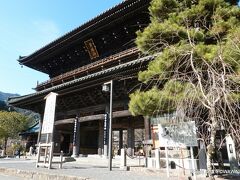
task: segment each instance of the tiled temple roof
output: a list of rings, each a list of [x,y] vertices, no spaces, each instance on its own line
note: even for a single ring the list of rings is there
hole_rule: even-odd
[[[150,0],[126,0],[102,13],[94,18],[78,27],[50,43],[36,51],[28,56],[23,57],[18,60],[20,64],[27,65],[29,61],[35,60],[37,59],[39,55],[43,55],[47,54],[55,49],[56,49],[62,46],[68,42],[74,39],[77,35],[81,34],[85,34],[90,32],[90,29],[93,29],[100,24],[109,23],[109,20],[114,19],[114,18],[123,16],[128,12],[134,9],[135,8],[146,5],[149,1]]]
[[[23,96],[10,98],[8,99],[9,104],[13,105],[21,101],[25,101],[25,100],[39,96],[47,95],[48,93],[53,92],[58,92],[59,90],[73,86],[76,84],[86,82],[84,81],[89,81],[89,82],[94,79],[96,79],[101,76],[114,75],[116,78],[116,72],[122,71],[120,73],[127,69],[136,65],[140,65],[145,62],[147,62],[153,59],[155,57],[151,56],[147,56],[129,62],[112,67],[95,73],[82,77],[75,79],[71,81],[60,84],[41,91],[39,91],[35,93]]]

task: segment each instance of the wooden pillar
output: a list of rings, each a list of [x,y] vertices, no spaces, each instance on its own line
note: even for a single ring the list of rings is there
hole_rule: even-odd
[[[119,131],[119,149],[120,151],[123,147],[123,131],[121,128]]]
[[[145,135],[145,140],[150,140],[151,138],[151,131],[150,118],[147,116],[144,117],[144,121]]]
[[[103,146],[104,136],[103,121],[99,120],[99,129],[98,144],[98,155],[102,155],[103,151]]]
[[[78,157],[80,152],[80,126],[79,117],[75,117],[77,118],[74,120],[74,126],[73,141],[73,152],[72,156],[74,157]]]
[[[132,127],[132,123],[130,123],[130,125],[128,129],[127,130],[127,140],[128,150],[127,148],[128,155],[131,155],[131,157],[134,153],[135,140],[134,133],[134,128]]]

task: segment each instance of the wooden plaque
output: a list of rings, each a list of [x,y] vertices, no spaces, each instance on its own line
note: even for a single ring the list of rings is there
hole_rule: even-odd
[[[95,45],[92,39],[88,39],[90,40],[84,41],[84,42],[86,49],[91,59],[95,59],[95,58],[99,57],[99,55]]]

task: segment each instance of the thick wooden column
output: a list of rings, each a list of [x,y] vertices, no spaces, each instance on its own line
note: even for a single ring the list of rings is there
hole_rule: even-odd
[[[134,129],[132,125],[132,123],[130,120],[129,125],[129,126],[127,130],[127,142],[128,150],[127,148],[128,155],[132,155],[130,156],[134,155],[135,138],[134,133]]]
[[[73,152],[72,156],[74,157],[78,157],[80,152],[80,126],[79,117],[75,117],[77,118],[74,120],[74,125],[73,140]]]
[[[151,131],[150,118],[146,116],[144,117],[144,121],[145,135],[145,141],[152,139],[151,138]]]
[[[119,149],[121,150],[123,147],[123,130],[121,128],[119,131]]]

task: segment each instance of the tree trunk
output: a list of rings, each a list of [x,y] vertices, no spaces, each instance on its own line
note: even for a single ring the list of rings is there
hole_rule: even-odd
[[[212,118],[212,121],[210,133],[210,142],[208,146],[207,147],[207,174],[212,177],[212,162],[211,164],[215,150],[215,145],[216,147],[215,140],[216,134],[218,125],[214,118]]]
[[[147,115],[146,117],[145,115],[144,120],[145,136],[145,142],[146,140],[145,144],[146,143],[148,142],[147,141],[151,139],[151,128],[150,119]],[[144,145],[145,153],[146,157],[150,157],[151,154],[150,149],[151,149],[150,146],[152,145],[146,144]]]
[[[6,155],[7,142],[8,138],[6,136],[4,139],[4,154]]]
[[[224,169],[224,165],[221,151],[217,151],[216,154],[217,152],[217,157],[218,165],[219,169],[223,170]]]

